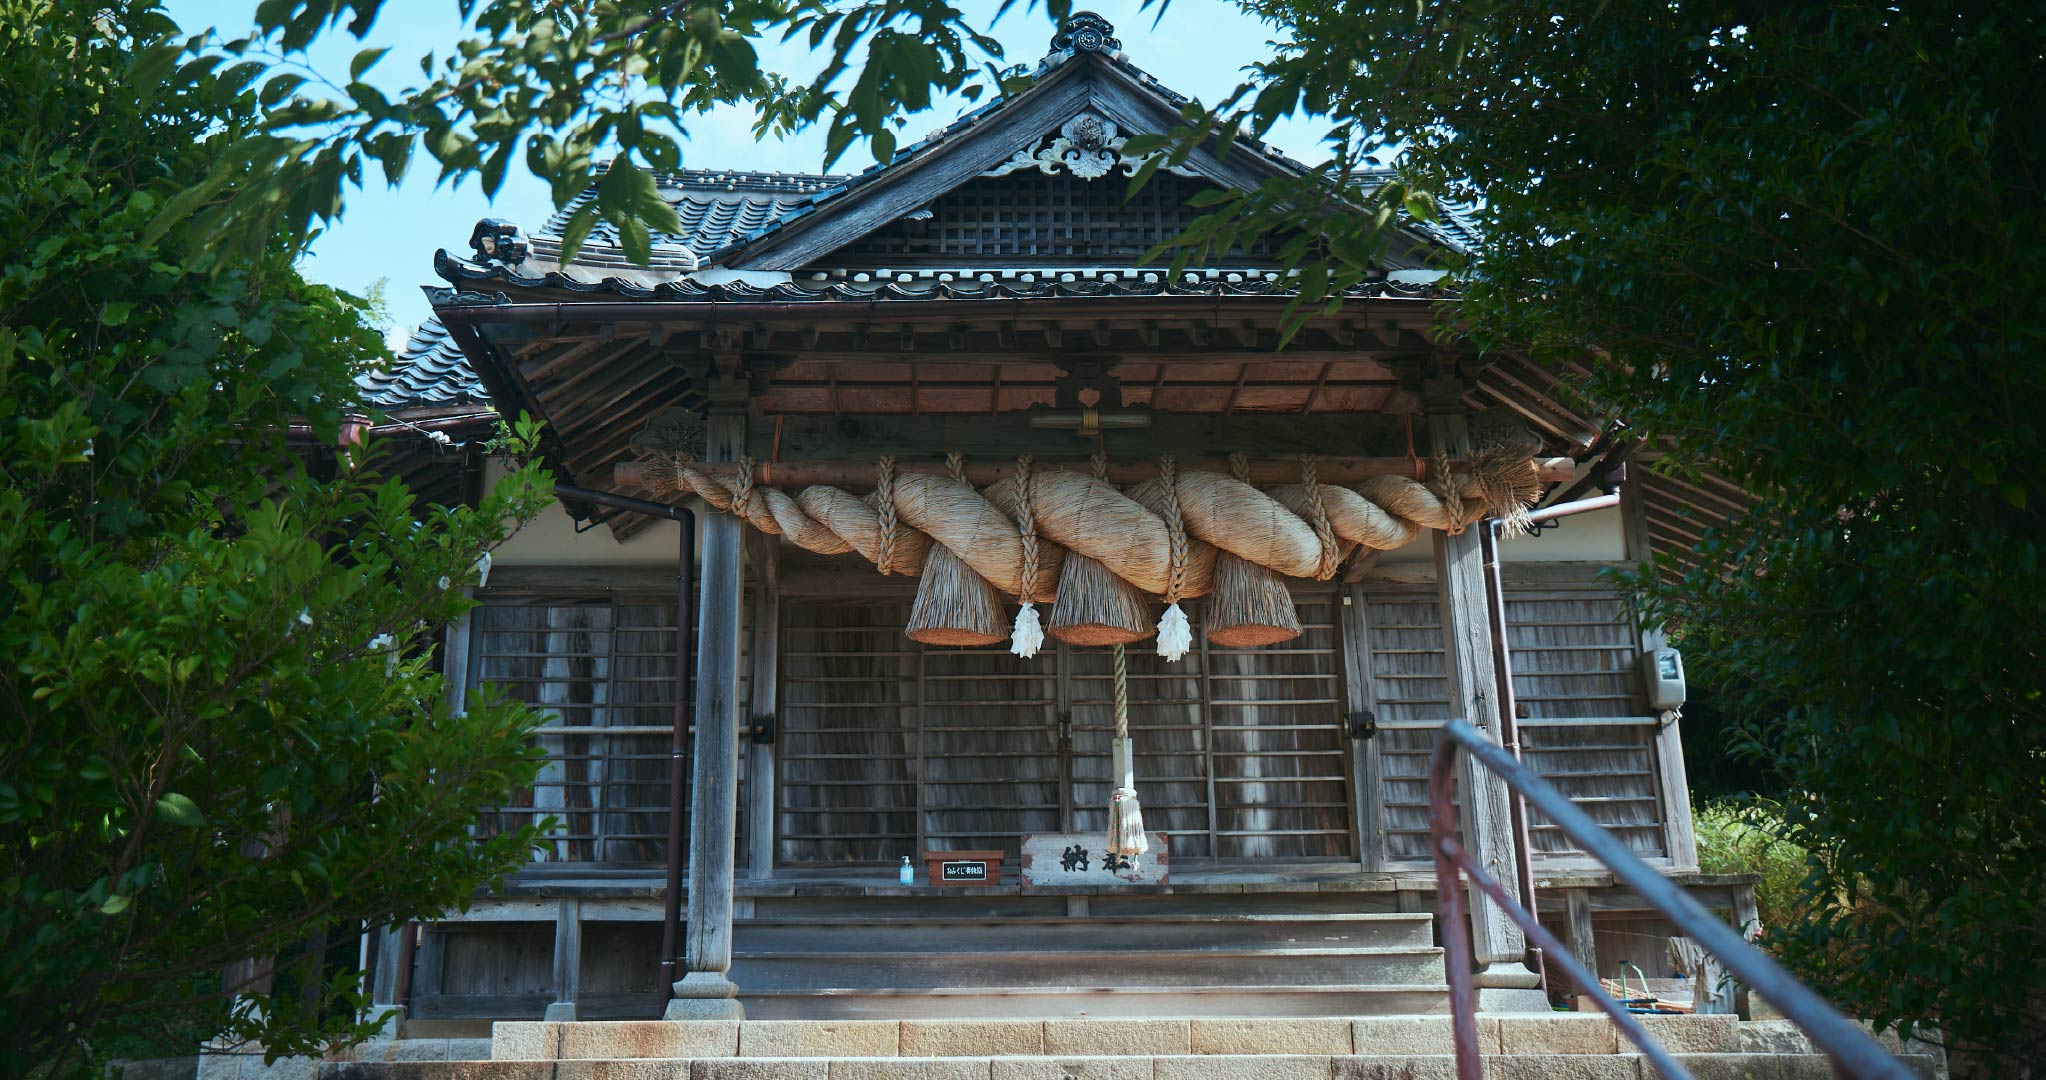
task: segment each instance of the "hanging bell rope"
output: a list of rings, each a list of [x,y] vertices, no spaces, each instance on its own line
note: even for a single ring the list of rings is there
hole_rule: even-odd
[[[1114,736],[1112,744],[1112,762],[1116,783],[1111,795],[1106,846],[1110,852],[1129,859],[1132,869],[1149,848],[1138,797],[1134,784],[1134,761],[1133,742],[1129,734],[1127,672],[1125,647],[1119,644],[1113,647],[1113,698]]]

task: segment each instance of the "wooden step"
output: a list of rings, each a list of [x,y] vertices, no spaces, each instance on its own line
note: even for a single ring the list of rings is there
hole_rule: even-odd
[[[1308,915],[1204,916],[1146,915],[1102,917],[799,919],[758,919],[735,922],[736,947],[748,952],[841,950],[847,952],[919,950],[968,951],[1035,951],[1049,948],[1081,950],[1258,946],[1331,947],[1427,947],[1433,945],[1433,920],[1428,915]]]
[[[936,986],[1027,987],[1144,985],[1149,986],[1384,984],[1439,987],[1445,986],[1442,953],[1434,948],[1313,949],[1238,947],[1209,949],[1081,950],[1016,950],[977,953],[948,951],[735,953],[731,976],[742,992],[826,987],[915,989]]]
[[[1412,985],[1330,984],[1298,985],[955,987],[904,989],[838,987],[753,993],[742,988],[740,997],[749,1019],[1048,1019],[1272,1017],[1442,1016],[1450,1011],[1447,989]]]

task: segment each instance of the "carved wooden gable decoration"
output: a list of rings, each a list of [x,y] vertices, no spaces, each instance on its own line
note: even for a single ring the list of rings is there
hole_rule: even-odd
[[[1144,189],[1129,197],[1128,183],[1147,157],[1123,153],[1130,137],[1166,131],[1178,123],[1185,100],[1122,58],[1111,26],[1097,16],[1077,12],[1062,28],[1031,87],[973,112],[817,200],[808,211],[783,219],[712,258],[735,269],[825,273],[838,269],[1008,265],[1132,266],[1145,251],[1184,230],[1200,211],[1187,204],[1196,193],[1217,188],[1250,188],[1276,176],[1296,174],[1304,167],[1247,136],[1226,149],[1214,144],[1195,150],[1183,164],[1159,169]],[[1272,241],[1263,241],[1226,259],[1233,264],[1274,262]]]

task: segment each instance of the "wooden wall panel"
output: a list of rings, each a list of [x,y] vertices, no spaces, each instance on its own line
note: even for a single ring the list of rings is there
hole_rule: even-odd
[[[918,647],[903,636],[906,603],[826,604],[788,599],[783,604],[780,725],[777,859],[785,864],[895,861],[904,855],[914,856],[917,842],[916,727]]]
[[[674,705],[675,601],[659,595],[569,594],[490,590],[472,617],[469,685],[543,708],[550,716],[533,738],[547,758],[532,788],[514,794],[511,804],[483,812],[477,834],[489,835],[552,816],[557,822],[542,861],[656,866],[665,860],[669,783],[669,747]]]
[[[900,634],[907,610],[900,602],[814,606],[791,600],[785,607],[780,860],[786,864],[889,862],[920,849],[997,848],[1014,852],[1025,833],[1104,830],[1111,787],[1112,662],[1110,650],[1049,643],[1033,660],[1019,660],[999,646],[975,649],[922,648]],[[1137,744],[1138,788],[1150,830],[1168,832],[1175,859],[1260,860],[1354,858],[1350,780],[1332,596],[1300,602],[1306,635],[1280,647],[1252,650],[1201,649],[1170,665],[1143,642],[1128,649],[1132,732]],[[1198,631],[1200,606],[1189,605]]]
[[[1023,834],[1061,831],[1060,808],[1065,775],[1056,741],[1058,652],[1048,649],[1028,661],[1014,656],[1002,646],[972,649],[929,647],[923,649],[920,711],[923,847],[933,850],[1003,849],[1015,857]]]
[[[1667,855],[1652,717],[1647,716],[1637,673],[1638,633],[1624,600],[1607,590],[1538,588],[1509,585],[1507,617],[1525,761],[1646,858]],[[1366,588],[1371,688],[1381,729],[1377,737],[1388,860],[1427,861],[1427,768],[1434,746],[1433,728],[1450,717],[1437,604],[1431,594],[1412,587],[1374,586]],[[1530,818],[1531,842],[1537,853],[1568,859],[1579,852],[1552,824],[1538,814]]]

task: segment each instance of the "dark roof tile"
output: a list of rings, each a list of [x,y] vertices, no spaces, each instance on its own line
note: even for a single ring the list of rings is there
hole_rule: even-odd
[[[437,316],[431,316],[411,334],[389,367],[365,373],[357,378],[362,404],[385,410],[456,405],[489,405],[489,397],[468,362]]]

